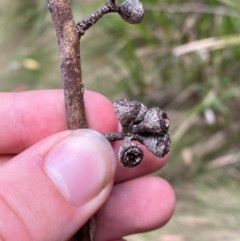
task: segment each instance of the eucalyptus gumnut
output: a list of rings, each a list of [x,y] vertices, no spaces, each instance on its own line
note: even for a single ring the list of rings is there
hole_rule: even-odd
[[[140,146],[135,143],[130,142],[130,138],[125,138],[124,141],[123,145],[120,147],[118,155],[119,159],[123,166],[130,168],[139,165],[142,160],[144,155],[142,150]]]
[[[135,125],[140,123],[144,118],[147,111],[147,107],[141,103],[139,101],[138,104],[139,102],[141,106],[138,114],[135,118],[133,122],[134,125],[135,123]]]
[[[164,134],[166,135],[158,136],[159,135],[153,136],[155,135],[146,137],[145,138],[143,142],[143,143],[147,148],[150,152],[159,157],[163,157],[169,152],[170,148],[171,141],[168,134]]]
[[[118,119],[122,126],[124,128],[128,127],[129,124],[133,122],[138,115],[141,109],[141,103],[138,102],[134,100],[128,99],[121,99],[114,102],[114,109]]]
[[[121,17],[127,22],[133,24],[137,24],[141,22],[144,16],[144,11],[143,6],[141,2],[137,0],[126,0],[119,6],[119,10],[118,12]]]
[[[170,124],[167,114],[161,110],[157,107],[152,107],[154,108],[150,108],[146,113],[143,120],[142,121],[136,128],[136,132],[143,131],[154,134],[159,134],[161,135],[167,133],[169,128]]]
[[[127,128],[131,123],[133,124],[137,124],[141,122],[144,118],[145,115],[147,111],[147,107],[141,103],[137,101],[129,99],[121,99],[114,102],[114,109],[118,119],[121,124],[123,128]]]

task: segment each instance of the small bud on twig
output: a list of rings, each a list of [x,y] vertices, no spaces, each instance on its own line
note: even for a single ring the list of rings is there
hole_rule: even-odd
[[[107,0],[104,6],[96,11],[96,12],[92,14],[76,25],[77,32],[78,32],[80,37],[84,35],[85,31],[91,27],[93,25],[106,14],[111,13],[117,12],[126,22],[133,24],[137,24],[141,22],[144,16],[144,11],[142,3],[138,0],[127,0],[123,2],[119,7],[115,2],[115,0]]]
[[[119,15],[127,22],[133,24],[137,24],[141,22],[144,16],[144,11],[143,6],[141,2],[137,0],[125,0],[119,7]]]

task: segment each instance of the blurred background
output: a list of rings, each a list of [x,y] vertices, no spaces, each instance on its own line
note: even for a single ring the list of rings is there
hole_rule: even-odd
[[[127,97],[139,100],[149,107],[158,106],[168,113],[171,123],[170,133],[172,141],[171,154],[167,165],[157,174],[167,179],[175,188],[177,199],[177,206],[173,219],[162,229],[128,237],[130,241],[154,240],[161,241],[213,241],[240,240],[240,100],[240,0],[154,0],[150,1],[144,0],[145,18],[140,25],[128,25],[116,14],[107,15],[89,30],[81,40],[83,77],[86,88],[97,91],[105,95],[113,101],[119,98]],[[0,91],[17,91],[41,89],[61,88],[61,77],[56,39],[50,15],[47,9],[47,1],[29,0],[0,0]],[[72,0],[75,21],[78,22],[104,4],[105,0]]]

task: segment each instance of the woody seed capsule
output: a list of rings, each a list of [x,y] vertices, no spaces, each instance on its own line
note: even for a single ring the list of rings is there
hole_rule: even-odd
[[[165,112],[161,110],[157,107],[153,107],[149,109],[144,105],[137,101],[129,99],[119,99],[114,104],[114,108],[116,115],[122,126],[122,132],[113,132],[104,134],[106,138],[110,141],[124,140],[123,145],[120,147],[118,155],[119,155],[119,159],[123,166],[130,168],[138,165],[142,161],[143,157],[143,152],[140,146],[131,141],[137,141],[145,146],[150,152],[159,157],[163,157],[169,152],[170,148],[171,141],[169,136],[168,131],[170,124],[169,118]]]
[[[127,22],[133,24],[137,24],[141,22],[144,16],[144,11],[143,6],[141,2],[137,0],[125,0],[119,7],[119,12],[118,12],[123,19]]]

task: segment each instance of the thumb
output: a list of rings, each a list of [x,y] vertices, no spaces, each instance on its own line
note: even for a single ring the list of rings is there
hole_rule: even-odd
[[[0,240],[7,240],[42,241],[67,240],[97,211],[107,198],[112,188],[115,169],[115,156],[111,146],[107,140],[99,133],[95,131],[87,129],[82,129],[75,131],[67,131],[56,134],[41,141],[15,157],[0,168]]]

